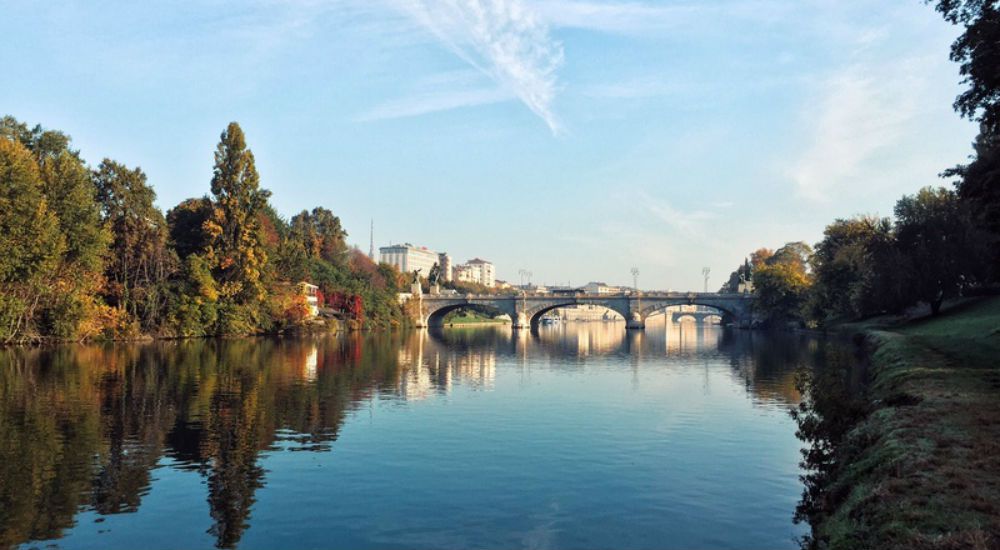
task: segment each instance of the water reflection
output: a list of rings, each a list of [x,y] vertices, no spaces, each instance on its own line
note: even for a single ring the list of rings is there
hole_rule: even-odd
[[[804,486],[801,500],[796,508],[795,521],[813,526],[822,524],[842,503],[849,493],[843,485],[837,488],[836,483],[841,470],[849,461],[851,452],[858,452],[858,447],[849,447],[847,434],[870,412],[866,391],[868,382],[867,359],[862,346],[819,346],[812,368],[801,369],[798,374],[798,385],[807,398],[801,401],[793,413],[798,429],[796,434],[806,445],[802,452],[803,482]],[[801,537],[802,548],[821,548],[829,541],[821,540],[814,528],[809,535]]]
[[[706,391],[711,391],[709,365],[728,364],[727,379],[760,407],[792,407],[801,400],[795,385],[795,368],[810,364],[818,350],[815,342],[790,336],[783,339],[688,324],[627,333],[619,322],[550,326],[533,333],[498,327],[377,334],[356,334],[310,339],[161,342],[141,345],[65,346],[52,349],[8,349],[0,351],[0,547],[59,538],[74,525],[74,517],[85,511],[104,517],[137,512],[150,493],[154,473],[162,468],[198,474],[204,481],[202,495],[185,495],[208,503],[207,531],[218,548],[235,547],[250,529],[255,502],[271,474],[261,465],[261,457],[269,453],[332,452],[348,418],[374,401],[425,402],[456,391],[493,392],[503,376],[530,368],[572,372],[595,365],[629,365],[634,388],[643,385],[645,369],[660,376],[665,365],[705,370]]]

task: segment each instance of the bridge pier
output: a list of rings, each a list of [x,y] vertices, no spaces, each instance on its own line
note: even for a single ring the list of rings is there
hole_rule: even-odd
[[[530,329],[530,321],[527,316],[524,312],[517,312],[517,314],[512,317],[512,329]]]
[[[640,299],[637,297],[629,297],[627,302],[626,329],[629,330],[645,330],[645,319],[642,313],[642,305]]]
[[[645,321],[641,319],[629,319],[626,323],[626,330],[645,330]]]

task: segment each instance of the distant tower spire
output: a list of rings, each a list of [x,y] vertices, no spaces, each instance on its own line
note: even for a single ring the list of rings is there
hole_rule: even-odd
[[[375,261],[374,235],[374,222],[372,217],[370,228],[370,247],[369,256],[372,261]]]

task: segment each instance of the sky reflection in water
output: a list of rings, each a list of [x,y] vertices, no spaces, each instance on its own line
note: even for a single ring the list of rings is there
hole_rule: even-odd
[[[819,343],[803,337],[773,337],[692,325],[652,326],[644,333],[626,333],[622,323],[581,323],[542,328],[536,335],[493,327],[300,339],[163,342],[142,345],[78,346],[0,352],[0,546],[51,540],[63,547],[260,547],[705,548],[792,547],[805,529],[790,522],[799,494],[799,443],[788,409],[798,402],[794,370],[814,363]]]

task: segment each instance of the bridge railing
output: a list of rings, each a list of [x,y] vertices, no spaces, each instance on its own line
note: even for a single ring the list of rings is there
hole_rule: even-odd
[[[532,298],[557,299],[564,298],[606,299],[621,298],[633,298],[688,299],[710,298],[719,299],[750,299],[753,295],[740,293],[684,292],[651,291],[653,292],[607,294],[560,294],[538,293],[506,294],[442,294],[438,295],[424,294],[423,299],[509,299]]]

